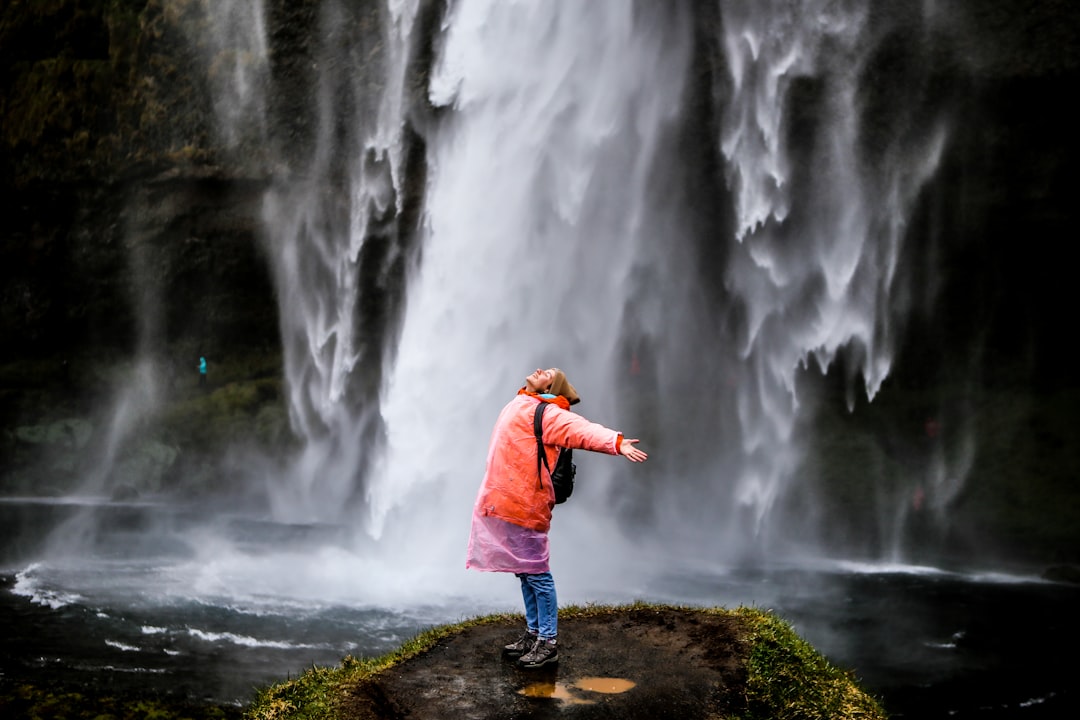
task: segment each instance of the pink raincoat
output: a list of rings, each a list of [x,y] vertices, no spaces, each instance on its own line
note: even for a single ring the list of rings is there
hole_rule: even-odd
[[[548,471],[541,462],[540,475],[537,471],[537,447],[533,425],[534,411],[539,401],[551,402],[543,416],[543,437],[549,466],[554,467],[559,449],[563,447],[618,454],[622,438],[621,434],[569,411],[567,401],[563,397],[545,398],[522,390],[502,409],[491,436],[485,474],[474,508],[465,567],[477,570],[535,574],[549,571],[548,533],[554,501],[554,492]]]

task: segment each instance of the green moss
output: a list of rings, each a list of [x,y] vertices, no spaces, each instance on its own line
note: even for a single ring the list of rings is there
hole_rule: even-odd
[[[165,407],[160,417],[162,431],[170,443],[213,455],[232,445],[255,444],[269,449],[289,441],[286,411],[281,398],[281,378],[260,378],[227,382],[221,385],[215,379],[206,390],[198,387],[193,374],[186,385],[177,391],[177,399]]]
[[[269,456],[290,449],[294,442],[283,397],[280,355],[272,349],[210,359],[209,381],[205,388],[198,385],[197,350],[176,345],[166,356],[179,359],[170,364],[162,360],[157,367],[157,405],[147,409],[139,424],[117,449],[115,462],[120,471],[128,468],[126,485],[135,492],[200,492],[215,476],[212,470],[229,447],[256,447]],[[0,438],[0,489],[10,492],[42,491],[61,494],[79,480],[76,468],[89,461],[83,435],[88,433],[92,447],[105,426],[100,410],[111,405],[140,373],[135,360],[104,353],[98,356],[55,356],[0,364],[0,418],[3,422]],[[59,443],[39,441],[33,434],[76,428],[78,444],[63,435]],[[182,358],[191,358],[181,367]]]
[[[48,2],[16,4],[0,9],[0,40],[5,46],[3,74],[6,84],[0,99],[0,142],[11,156],[13,181],[18,188],[44,180],[51,182],[89,178],[110,180],[125,175],[134,166],[205,162],[213,156],[208,130],[209,98],[196,77],[180,69],[192,67],[190,43],[172,17],[179,9],[205,9],[202,3],[161,3],[154,0],[52,0]]]
[[[6,114],[5,142],[11,147],[25,146],[31,151],[57,138],[69,149],[82,151],[86,149],[70,146],[72,136],[82,133],[91,135],[94,117],[88,115],[108,92],[113,80],[113,68],[107,60],[78,60],[62,56],[18,65],[13,68],[16,78],[12,89],[13,95],[20,101],[11,103]]]
[[[733,613],[747,625],[749,646],[747,696],[750,712],[749,719],[800,720],[870,719],[887,717],[879,703],[860,689],[848,673],[832,665],[808,643],[797,635],[789,624],[773,614],[756,609],[740,608]]]

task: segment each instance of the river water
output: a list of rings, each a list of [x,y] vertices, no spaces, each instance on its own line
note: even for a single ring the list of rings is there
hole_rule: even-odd
[[[4,681],[62,682],[108,691],[136,691],[198,701],[243,705],[259,687],[297,675],[313,665],[336,666],[345,655],[370,656],[387,652],[425,628],[495,611],[519,611],[516,583],[455,568],[459,585],[438,577],[412,592],[390,586],[385,577],[365,578],[343,528],[276,524],[237,517],[206,521],[205,510],[169,504],[120,504],[70,497],[62,500],[9,499],[1,503],[4,554],[0,578],[0,672]],[[646,575],[628,577],[624,587],[606,580],[601,588],[570,581],[560,590],[562,603],[654,601],[706,606],[756,606],[777,611],[834,664],[851,671],[894,717],[941,718],[1073,718],[1080,704],[1073,680],[1074,661],[1060,657],[1080,642],[1079,587],[1044,581],[1024,570],[986,573],[905,565],[864,564],[834,560],[737,568],[711,565],[698,557]],[[48,528],[63,527],[92,514],[99,530],[63,556],[50,551]],[[199,537],[216,536],[215,551],[201,550]],[[406,584],[423,583],[402,568]]]

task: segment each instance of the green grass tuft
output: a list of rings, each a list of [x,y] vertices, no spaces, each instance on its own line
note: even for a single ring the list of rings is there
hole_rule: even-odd
[[[748,632],[747,641],[751,648],[748,661],[747,699],[750,710],[750,720],[821,720],[850,719],[883,720],[888,717],[877,701],[860,689],[850,674],[832,665],[807,642],[798,636],[790,625],[772,613],[752,608],[739,608],[733,613],[744,622]]]

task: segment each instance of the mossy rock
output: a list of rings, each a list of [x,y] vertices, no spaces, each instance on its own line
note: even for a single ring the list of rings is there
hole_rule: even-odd
[[[532,670],[518,668],[513,658],[501,657],[501,648],[522,631],[524,619],[517,615],[495,615],[429,631],[384,657],[367,660],[346,658],[339,669],[313,668],[300,677],[264,690],[246,712],[248,720],[381,720],[391,718],[482,718],[486,720],[552,717],[644,719],[677,718],[804,720],[885,719],[886,713],[846,672],[832,666],[777,616],[757,609],[688,608],[637,603],[619,607],[572,607],[559,609],[559,663]]]

